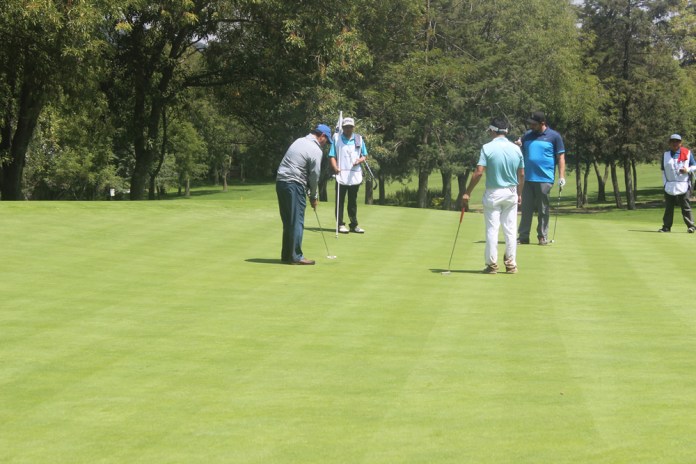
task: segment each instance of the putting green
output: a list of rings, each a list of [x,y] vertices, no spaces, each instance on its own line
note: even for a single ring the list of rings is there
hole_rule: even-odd
[[[360,205],[360,217],[367,234],[334,237],[332,205],[320,204],[319,212],[333,260],[328,259],[313,213],[308,209],[304,247],[306,255],[319,261],[315,267],[279,265],[281,227],[271,186],[234,187],[222,200],[129,203],[1,203],[0,212],[0,462],[7,463],[551,463],[689,463],[696,454],[694,410],[696,406],[696,315],[692,294],[696,239],[679,223],[671,234],[657,234],[662,210],[561,215],[554,245],[519,247],[517,275],[483,275],[483,215],[466,213],[449,275],[444,277],[460,213]]]

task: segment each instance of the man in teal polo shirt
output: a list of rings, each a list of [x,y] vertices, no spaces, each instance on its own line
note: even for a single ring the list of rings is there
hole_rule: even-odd
[[[530,243],[530,233],[534,211],[538,212],[537,238],[539,245],[546,245],[548,241],[548,236],[550,212],[550,193],[555,180],[555,169],[558,165],[559,175],[559,189],[563,188],[565,184],[565,149],[563,139],[559,133],[548,127],[545,114],[539,111],[532,113],[527,121],[531,130],[527,131],[518,143],[522,148],[525,164],[525,182],[523,194],[524,201],[521,206],[521,218],[519,226],[519,243],[524,244]]]
[[[487,274],[496,274],[498,270],[497,260],[498,256],[497,250],[499,229],[502,222],[506,248],[504,261],[507,273],[517,273],[516,252],[516,236],[517,206],[522,200],[521,193],[525,183],[524,159],[519,147],[507,139],[508,125],[503,118],[494,118],[487,129],[493,140],[482,147],[478,163],[468,187],[462,197],[463,206],[467,207],[472,192],[486,171],[486,188],[483,198],[483,202],[486,231],[485,262],[487,267],[482,271]]]

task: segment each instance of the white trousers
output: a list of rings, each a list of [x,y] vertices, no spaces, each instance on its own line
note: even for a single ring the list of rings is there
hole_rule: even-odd
[[[500,225],[502,225],[506,248],[505,253],[506,258],[505,263],[508,266],[516,266],[516,252],[517,244],[516,240],[517,232],[517,201],[518,199],[516,187],[493,189],[487,189],[484,194],[483,199],[484,214],[486,231],[485,261],[486,265],[497,264],[498,256],[498,248],[497,250],[499,231]]]

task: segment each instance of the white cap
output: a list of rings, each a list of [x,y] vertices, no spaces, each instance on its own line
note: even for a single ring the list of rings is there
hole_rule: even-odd
[[[677,140],[681,141],[682,139],[682,137],[678,134],[673,134],[670,136],[670,140]],[[345,123],[344,124],[345,126]]]
[[[344,118],[342,124],[343,127],[348,126],[355,126],[354,119],[349,117],[348,118]]]

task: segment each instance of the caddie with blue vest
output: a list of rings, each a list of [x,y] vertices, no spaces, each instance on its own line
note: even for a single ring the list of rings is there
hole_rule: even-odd
[[[565,149],[563,139],[559,133],[548,127],[545,114],[539,110],[532,113],[527,122],[530,128],[517,143],[521,146],[524,157],[525,169],[525,179],[521,209],[518,243],[523,244],[530,244],[530,233],[534,211],[538,213],[537,237],[539,245],[547,245],[548,237],[550,210],[550,192],[554,184],[556,165],[559,172],[559,187],[561,191],[565,184]]]
[[[342,124],[342,133],[337,138],[336,143],[331,146],[328,156],[333,170],[336,175],[336,195],[337,201],[336,216],[339,234],[352,232],[361,234],[365,232],[358,224],[357,211],[357,198],[359,189],[363,179],[361,164],[367,159],[368,152],[362,136],[354,132],[355,123],[353,118],[344,118]],[[347,212],[350,219],[349,230],[346,226],[343,217],[346,194],[348,198]]]
[[[306,196],[309,196],[311,207],[316,209],[318,201],[318,182],[323,154],[322,148],[327,144],[332,144],[331,129],[326,125],[320,124],[306,136],[295,140],[288,149],[281,162],[277,172],[276,189],[281,219],[283,224],[283,231],[281,261],[288,264],[307,265],[313,265],[316,261],[305,258],[302,251],[302,244],[306,203]]]
[[[663,224],[658,232],[670,232],[673,224],[674,208],[678,204],[681,208],[682,216],[689,233],[696,231],[689,198],[691,193],[691,184],[689,173],[696,171],[696,161],[690,150],[682,145],[682,137],[677,133],[670,136],[669,145],[670,149],[663,154],[661,165],[665,195],[665,211],[663,217]]]

